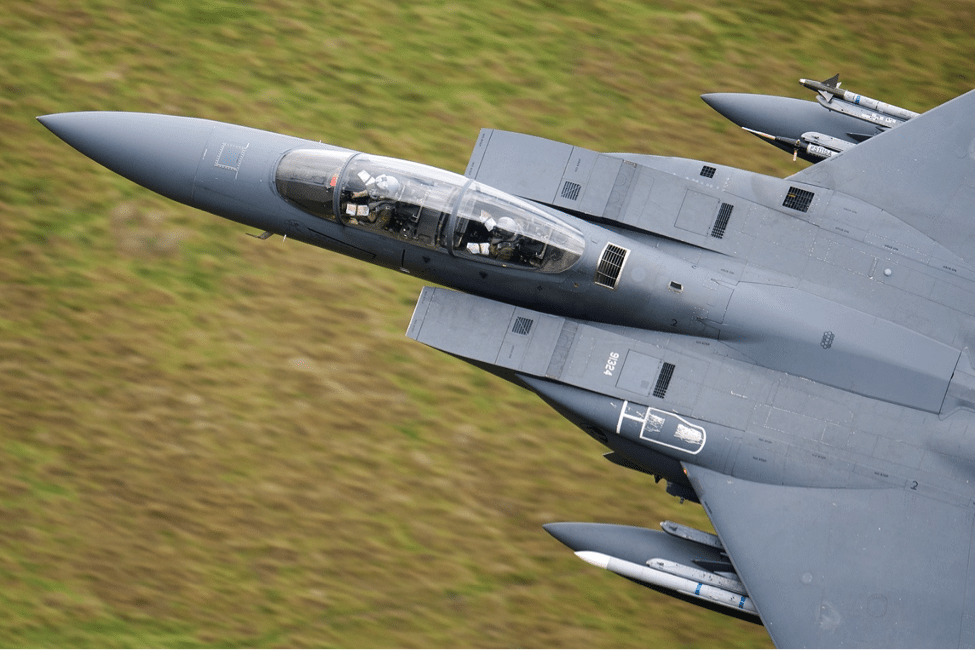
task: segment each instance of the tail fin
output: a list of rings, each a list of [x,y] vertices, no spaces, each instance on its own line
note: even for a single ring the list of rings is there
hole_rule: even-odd
[[[874,204],[930,237],[975,266],[975,90],[961,96],[794,175],[789,179],[834,190]]]

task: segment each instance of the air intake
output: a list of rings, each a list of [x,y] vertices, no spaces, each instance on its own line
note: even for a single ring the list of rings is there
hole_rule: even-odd
[[[594,283],[614,290],[617,286],[621,272],[629,252],[628,250],[612,244],[608,243],[602,253],[595,275]]]

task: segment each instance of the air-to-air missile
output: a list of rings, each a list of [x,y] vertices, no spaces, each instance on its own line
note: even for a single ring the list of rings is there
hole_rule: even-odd
[[[800,84],[809,89],[817,91],[817,101],[824,107],[882,127],[889,128],[918,116],[918,113],[851,92],[841,89],[837,74],[832,77],[822,82],[805,79],[799,79]]]
[[[869,138],[916,117],[918,113],[841,89],[838,74],[823,82],[800,78],[799,83],[817,93],[817,103],[792,98],[754,94],[730,93],[717,93],[702,95],[702,99],[718,112],[747,131],[766,140],[775,146],[809,162],[818,162]]]
[[[794,140],[757,131],[743,126],[746,131],[775,143],[785,145],[793,148],[794,160],[801,151],[808,156],[824,159],[841,152],[855,145],[851,142],[819,133],[811,132],[803,133],[801,137]]]
[[[649,587],[711,609],[747,620],[756,620],[757,612],[742,583],[734,576],[733,569],[717,536],[670,521],[661,522],[662,532],[620,525],[574,522],[545,524],[546,531],[576,552],[576,556],[588,563]],[[667,555],[668,560],[657,555]]]

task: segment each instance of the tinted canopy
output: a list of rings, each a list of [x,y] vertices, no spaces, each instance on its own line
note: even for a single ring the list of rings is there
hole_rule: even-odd
[[[586,241],[580,232],[554,215],[528,202],[451,172],[402,160],[349,152],[322,150],[294,150],[283,157],[276,171],[276,187],[283,198],[310,214],[433,249],[448,249],[455,255],[498,265],[556,273],[569,269],[583,254]]]

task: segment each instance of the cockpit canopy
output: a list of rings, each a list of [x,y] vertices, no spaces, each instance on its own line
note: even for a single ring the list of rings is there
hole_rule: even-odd
[[[311,149],[313,150],[294,150],[285,155],[279,163],[275,173],[276,186],[280,195],[290,203],[311,214],[335,221],[334,200],[334,190],[339,179],[339,175],[355,152],[342,150]]]
[[[432,249],[448,249],[453,255],[509,267],[532,269],[547,273],[557,273],[569,268],[584,254],[585,240],[578,230],[531,203],[453,173],[413,162],[339,150],[294,150],[285,155],[277,167],[275,181],[278,192],[290,203],[313,215]]]
[[[451,246],[455,255],[479,259],[493,260],[501,264],[534,269],[547,273],[557,273],[568,269],[581,257],[585,249],[585,239],[578,230],[528,202],[477,182],[472,182],[462,198],[452,228]]]

